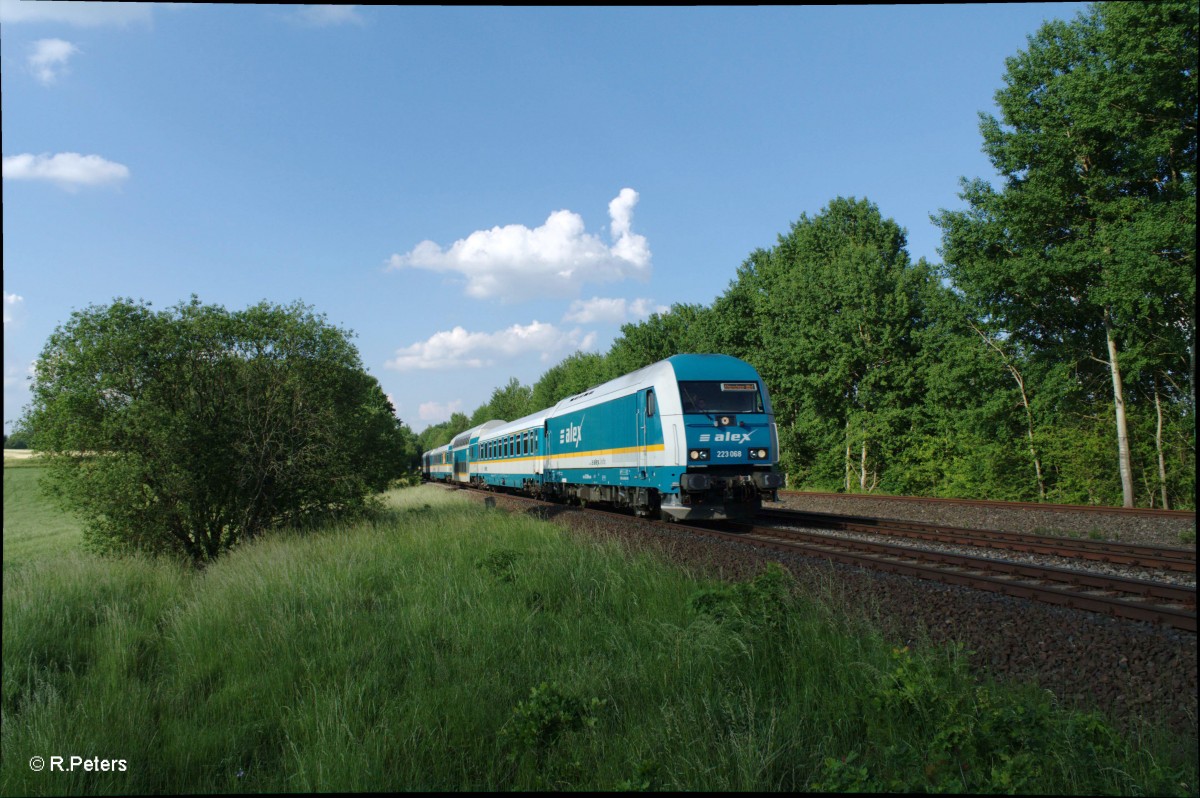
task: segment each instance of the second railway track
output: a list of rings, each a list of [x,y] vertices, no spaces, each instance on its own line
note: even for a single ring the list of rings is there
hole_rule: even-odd
[[[729,524],[734,533],[691,527],[701,534],[729,535],[733,539],[777,550],[936,581],[990,591],[1123,618],[1161,624],[1189,632],[1196,632],[1195,589],[1148,580],[1109,576],[1073,569],[1010,562],[1005,560],[971,556],[890,544],[828,536],[816,533],[747,524]]]
[[[765,509],[758,516],[762,518],[814,527],[861,533],[893,536],[942,543],[1047,555],[1196,574],[1196,550],[1191,549],[1058,537],[1026,533],[992,530],[967,529],[927,523],[894,519],[884,519],[795,510]]]

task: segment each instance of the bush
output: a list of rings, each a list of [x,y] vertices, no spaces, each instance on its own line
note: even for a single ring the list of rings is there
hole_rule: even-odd
[[[147,303],[123,299],[77,312],[51,335],[38,361],[28,422],[35,447],[48,454],[48,482],[53,493],[85,519],[85,536],[96,548],[178,553],[205,563],[241,540],[276,525],[306,523],[314,518],[357,512],[369,506],[371,496],[410,468],[416,455],[411,433],[401,425],[376,380],[364,371],[348,332],[333,326],[301,304],[284,307],[264,303],[233,313],[194,298],[167,311],[154,312]]]

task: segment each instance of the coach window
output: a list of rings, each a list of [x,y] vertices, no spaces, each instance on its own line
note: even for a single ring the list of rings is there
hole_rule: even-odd
[[[654,417],[656,410],[656,403],[654,393],[652,389],[647,391],[646,400],[646,411],[647,417]]]

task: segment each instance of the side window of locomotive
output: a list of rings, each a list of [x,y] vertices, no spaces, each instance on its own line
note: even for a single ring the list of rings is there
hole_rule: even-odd
[[[656,401],[653,389],[647,391],[646,398],[646,413],[647,417],[654,417],[656,410]]]

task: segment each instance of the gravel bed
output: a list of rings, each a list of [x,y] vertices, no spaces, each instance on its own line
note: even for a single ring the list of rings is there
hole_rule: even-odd
[[[759,550],[747,544],[700,539],[682,529],[648,525],[636,519],[602,517],[562,506],[539,508],[497,494],[497,508],[544,517],[579,533],[617,539],[713,577],[738,580],[751,578],[769,561],[781,562],[795,575],[801,593],[873,624],[898,646],[963,644],[975,673],[1040,685],[1064,705],[1102,711],[1123,727],[1140,718],[1166,725],[1180,734],[1180,745],[1195,750],[1197,710],[1197,635],[1001,595],[797,556]],[[940,522],[963,527],[962,518],[946,518]],[[993,521],[985,521],[986,528],[998,528]]]
[[[970,506],[949,504],[890,501],[885,498],[850,496],[836,498],[789,493],[780,495],[781,502],[764,504],[768,508],[781,508],[928,522],[964,528],[1008,531],[1177,547],[1195,549],[1196,524],[1194,520],[1087,511],[1079,512]]]

